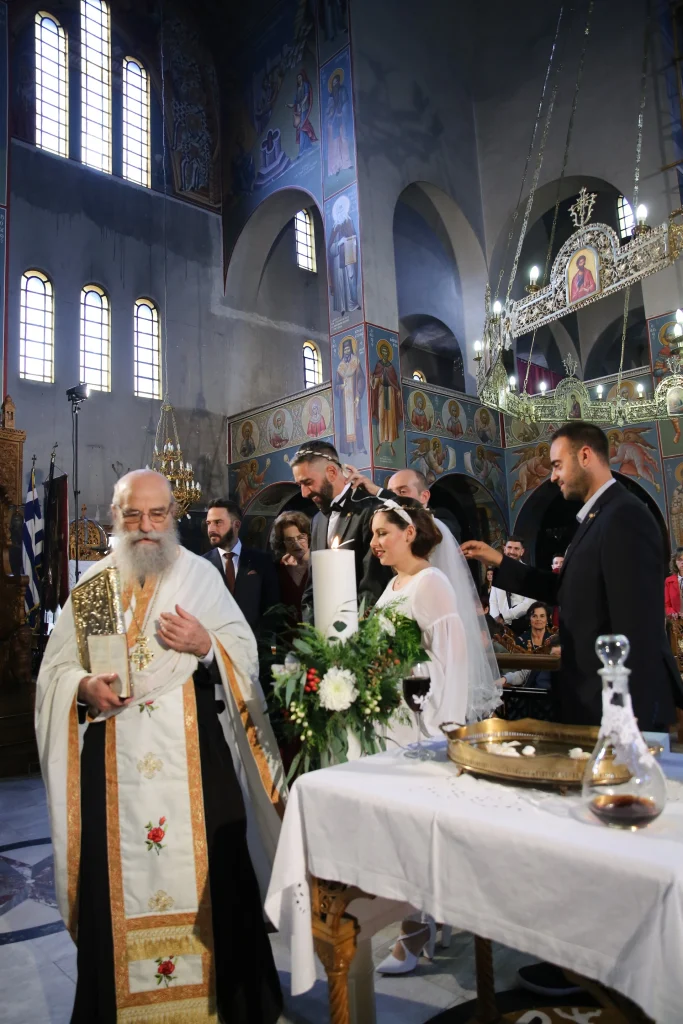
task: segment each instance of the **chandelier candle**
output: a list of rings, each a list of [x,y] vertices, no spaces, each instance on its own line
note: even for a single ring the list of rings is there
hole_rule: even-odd
[[[313,590],[314,626],[328,638],[337,637],[344,640],[358,630],[358,614],[355,563],[355,553],[340,546],[334,546],[329,549],[311,552]],[[345,624],[343,629],[335,627],[339,623]]]

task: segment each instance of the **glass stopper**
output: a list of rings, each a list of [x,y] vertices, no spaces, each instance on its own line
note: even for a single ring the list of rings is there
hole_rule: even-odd
[[[626,636],[622,635],[601,635],[596,639],[595,649],[598,656],[602,662],[605,668],[622,667],[627,658],[630,651],[630,643]]]

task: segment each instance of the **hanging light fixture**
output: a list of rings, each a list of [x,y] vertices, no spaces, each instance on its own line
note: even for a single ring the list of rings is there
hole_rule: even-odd
[[[569,212],[575,229],[550,264],[559,213],[561,189],[565,171],[594,4],[589,6],[565,145],[565,150],[543,276],[536,265],[531,268],[525,296],[513,302],[511,296],[540,173],[557,90],[555,83],[547,109],[530,192],[528,196],[504,303],[497,296],[491,304],[491,288],[487,285],[485,296],[485,321],[480,358],[477,362],[477,390],[481,403],[524,421],[563,422],[579,404],[583,419],[600,424],[622,424],[669,418],[669,410],[678,406],[683,382],[683,360],[680,353],[683,340],[683,310],[677,310],[673,334],[678,340],[678,349],[667,362],[669,373],[657,386],[651,398],[640,384],[635,398],[626,397],[621,388],[631,287],[644,278],[669,266],[683,253],[683,208],[673,211],[667,223],[651,227],[646,206],[638,201],[645,99],[649,63],[650,13],[646,27],[641,70],[641,85],[632,209],[636,210],[632,239],[622,245],[617,233],[607,224],[590,222],[597,195],[582,187]],[[624,291],[621,355],[613,399],[603,399],[603,385],[596,386],[597,399],[591,396],[584,382],[577,377],[578,361],[570,354],[563,361],[567,375],[550,394],[529,395],[527,388],[537,330],[604,297]],[[504,365],[504,352],[512,349],[514,339],[532,333],[525,380],[517,388]],[[539,129],[546,86],[549,80],[560,29],[560,15],[531,145]],[[497,293],[503,280],[500,270]],[[514,234],[508,234],[508,250]]]
[[[164,13],[162,0],[160,8],[160,40],[163,184],[164,188],[163,222],[164,276],[164,312],[161,331],[164,369],[164,395],[157,427],[151,468],[162,474],[169,482],[177,509],[177,519],[187,514],[191,505],[197,503],[201,497],[201,485],[195,481],[192,464],[186,460],[180,443],[174,409],[170,401],[168,388],[167,329],[167,217],[166,213],[167,199],[167,171],[165,97]]]

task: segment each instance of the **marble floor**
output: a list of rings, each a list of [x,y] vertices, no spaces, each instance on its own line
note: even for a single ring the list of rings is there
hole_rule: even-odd
[[[74,999],[76,976],[76,951],[57,911],[54,893],[51,843],[44,787],[41,779],[0,779],[0,990],[3,994],[0,1019],[6,1024],[68,1024]],[[450,948],[438,950],[433,962],[423,961],[411,976],[387,978],[376,975],[376,1004],[377,1024],[423,1024],[446,1009],[474,998],[474,962],[471,936],[461,933],[453,935]],[[320,964],[317,984],[303,996],[291,998],[289,952],[285,944],[276,934],[271,938],[286,1002],[286,1012],[280,1024],[321,1024],[329,1020],[325,976]],[[531,959],[499,946],[495,952],[498,991],[513,987],[517,968]],[[376,964],[382,960],[393,943],[397,927],[391,926],[373,939],[373,954]]]

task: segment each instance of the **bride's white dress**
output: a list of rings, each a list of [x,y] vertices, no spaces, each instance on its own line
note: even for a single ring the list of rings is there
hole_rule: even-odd
[[[425,733],[434,737],[443,737],[440,726],[444,722],[465,723],[468,711],[469,663],[467,637],[458,608],[458,598],[448,579],[440,569],[430,566],[417,573],[399,590],[394,590],[395,579],[391,581],[377,602],[377,608],[393,605],[398,611],[416,621],[422,633],[423,644],[430,657],[430,692],[423,709],[422,719]],[[402,745],[409,743],[415,739],[415,727],[397,723],[388,731],[386,738]]]

